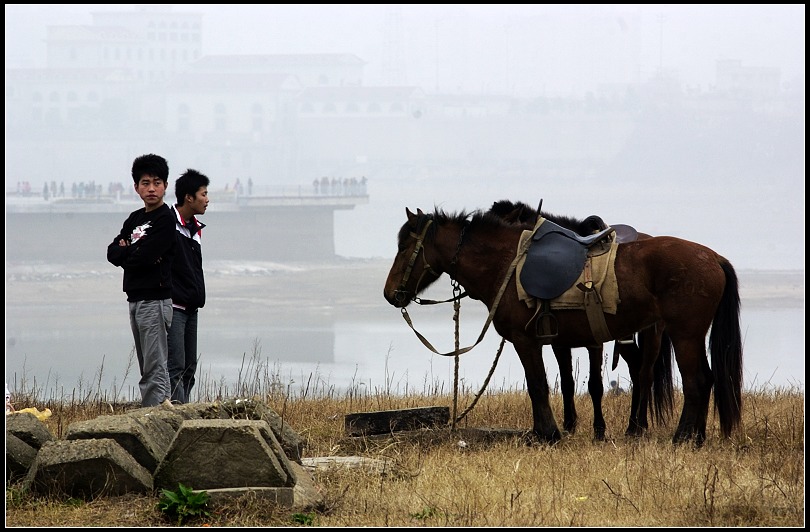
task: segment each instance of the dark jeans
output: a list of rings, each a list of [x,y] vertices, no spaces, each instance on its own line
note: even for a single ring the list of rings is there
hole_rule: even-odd
[[[197,364],[197,341],[198,311],[188,312],[175,308],[173,314],[171,326],[168,332],[168,371],[171,389],[171,400],[181,403],[186,403],[190,401],[191,391],[195,383],[195,376]]]

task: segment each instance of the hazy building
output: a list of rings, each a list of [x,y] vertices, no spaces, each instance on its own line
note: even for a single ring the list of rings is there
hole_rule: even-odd
[[[50,26],[47,31],[46,50],[48,68],[77,68],[86,69],[113,68],[125,70],[132,79],[142,82],[166,81],[189,64],[202,56],[201,12],[172,11],[171,6],[141,5],[132,11],[96,11],[91,13],[92,26]]]
[[[652,167],[675,167],[680,158],[669,146],[702,146],[708,137],[718,147],[711,163],[726,164],[727,159],[744,170],[752,167],[735,154],[740,141],[731,139],[741,121],[755,131],[778,130],[755,142],[757,150],[780,155],[779,143],[794,136],[796,112],[803,112],[803,89],[788,100],[780,90],[779,69],[746,66],[735,60],[718,61],[716,83],[710,91],[684,91],[676,77],[660,64],[658,71],[633,84],[624,82],[640,64],[642,20],[631,11],[617,18],[598,10],[583,20],[570,13],[561,19],[534,16],[510,21],[485,53],[497,55],[509,85],[533,88],[534,95],[484,89],[477,93],[439,92],[438,76],[451,76],[453,68],[475,69],[476,57],[457,49],[464,62],[449,64],[438,47],[450,21],[435,24],[436,50],[424,50],[422,63],[436,66],[436,92],[412,85],[365,86],[365,61],[353,53],[202,55],[202,13],[163,6],[139,6],[131,11],[94,11],[90,25],[48,27],[46,67],[5,69],[6,166],[13,182],[22,178],[39,189],[44,181],[86,181],[89,168],[97,182],[126,181],[133,155],[150,151],[164,154],[172,166],[198,166],[221,183],[252,179],[257,189],[285,185],[308,186],[315,177],[411,173],[447,176],[449,171],[469,177],[510,176],[601,178],[605,175],[628,176],[635,170],[643,180]],[[545,95],[544,82],[569,63],[588,65],[582,76],[604,80],[599,91],[579,97]],[[405,66],[394,64],[403,51],[402,20],[394,16],[386,23],[391,32],[383,42],[387,81],[406,80]],[[570,44],[554,50],[520,45],[527,35],[539,32],[550,42]],[[592,38],[581,47],[554,20],[565,25],[584,24]],[[791,133],[779,136],[784,124],[770,119],[773,115],[790,122]],[[466,36],[468,20],[462,17],[453,26]],[[608,66],[618,61],[625,70],[614,74]]]
[[[717,81],[716,90],[730,94],[753,97],[758,99],[776,96],[780,90],[780,69],[771,67],[760,67],[744,66],[740,60],[718,60],[717,65]]]
[[[70,181],[84,180],[88,162],[93,160],[94,177],[103,183],[125,177],[133,154],[148,151],[164,153],[169,161],[204,168],[210,174],[229,180],[252,178],[259,186],[310,181],[310,176],[301,176],[296,121],[298,93],[305,87],[361,87],[364,62],[353,54],[202,56],[201,12],[174,11],[170,6],[140,6],[132,11],[93,11],[91,25],[47,27],[45,68],[6,68],[5,97],[7,140],[6,168],[25,168],[24,180],[36,183],[51,181],[56,174]]]

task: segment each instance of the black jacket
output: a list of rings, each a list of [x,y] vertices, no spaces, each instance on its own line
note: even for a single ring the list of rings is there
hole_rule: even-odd
[[[107,248],[107,260],[114,265],[124,269],[123,280],[123,291],[127,293],[127,301],[158,300],[171,298],[172,288],[172,264],[175,250],[174,219],[171,208],[165,204],[159,208],[147,213],[144,207],[132,212],[124,222],[121,231]],[[121,238],[130,245],[124,246],[118,245]]]
[[[206,297],[202,262],[201,241],[202,230],[205,226],[194,216],[189,225],[185,222],[176,207],[172,207],[175,222],[176,250],[172,268],[173,287],[172,292],[173,305],[190,313],[204,306]]]

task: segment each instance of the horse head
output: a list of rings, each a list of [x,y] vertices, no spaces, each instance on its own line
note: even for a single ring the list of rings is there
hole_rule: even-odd
[[[398,308],[405,308],[417,295],[440,277],[442,272],[434,270],[428,260],[425,245],[431,243],[433,234],[435,230],[433,214],[426,214],[419,208],[415,214],[406,207],[407,220],[400,229],[398,236],[398,251],[387,278],[384,289],[384,297],[392,305]]]

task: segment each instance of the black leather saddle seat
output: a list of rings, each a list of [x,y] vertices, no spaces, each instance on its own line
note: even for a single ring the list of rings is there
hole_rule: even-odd
[[[591,235],[582,236],[548,220],[543,220],[533,235],[520,276],[520,281],[528,294],[536,298],[550,300],[560,296],[574,284],[584,269],[589,248],[606,239],[615,232],[613,228],[609,227]]]

